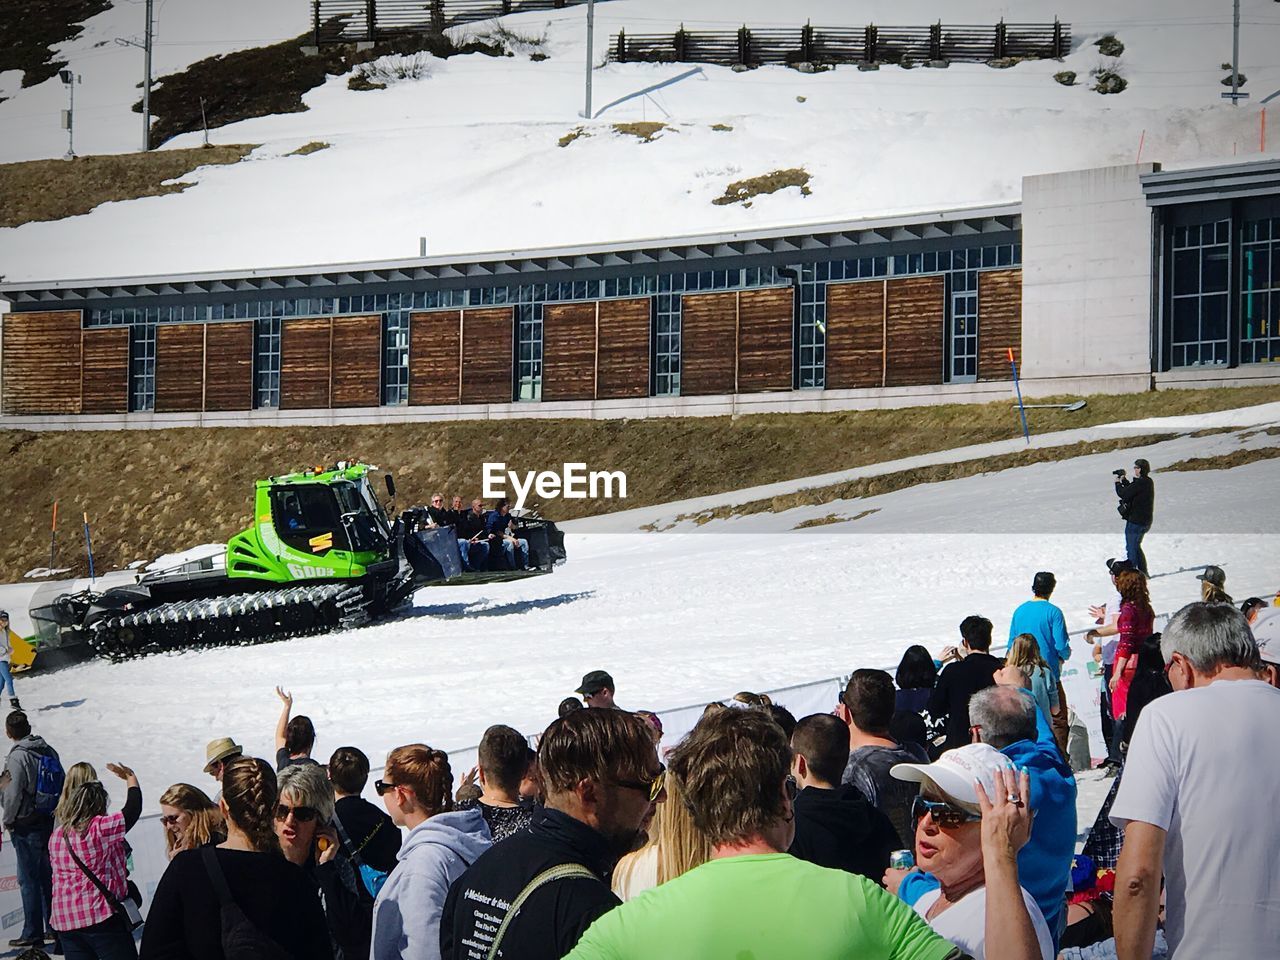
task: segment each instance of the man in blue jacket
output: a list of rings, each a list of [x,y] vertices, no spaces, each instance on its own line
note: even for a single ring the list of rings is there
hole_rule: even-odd
[[[1033,599],[1022,603],[1015,611],[1010,622],[1009,643],[1022,634],[1029,634],[1035,637],[1058,691],[1058,706],[1050,718],[1059,747],[1065,755],[1069,733],[1069,723],[1065,693],[1060,680],[1062,663],[1068,659],[1071,653],[1063,611],[1049,600],[1056,586],[1056,578],[1052,572],[1037,572],[1033,580]]]
[[[1077,828],[1076,808],[1077,788],[1072,771],[1063,760],[1051,738],[1037,737],[1036,704],[1028,692],[1013,686],[997,685],[975,693],[969,706],[974,742],[988,743],[1030,774],[1030,807],[1035,816],[1030,838],[1018,855],[1018,874],[1021,885],[1034,897],[1043,914],[1057,949],[1065,921],[1065,897],[1069,882]],[[914,871],[903,877],[897,892],[909,905],[939,882],[930,875]]]

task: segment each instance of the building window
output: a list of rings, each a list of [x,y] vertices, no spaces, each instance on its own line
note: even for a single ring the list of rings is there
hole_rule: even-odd
[[[952,252],[947,298],[948,312],[949,382],[974,382],[977,376],[978,314],[978,285],[977,258],[983,254],[976,250],[958,250]]]
[[[268,316],[257,319],[256,324],[254,368],[255,374],[255,408],[279,408],[280,400],[281,339],[281,318]]]
[[[1280,361],[1280,217],[1245,222],[1241,254],[1240,363]]]
[[[388,405],[402,405],[408,403],[409,377],[409,347],[410,313],[409,309],[393,309],[383,317],[383,404]],[[393,306],[399,306],[399,295],[392,295]]]
[[[517,342],[517,400],[522,401],[537,401],[541,399],[542,384],[543,324],[544,301],[539,300],[518,304],[516,308]]]
[[[155,322],[139,322],[130,327],[130,411],[149,411],[154,409],[155,387],[156,328]]]
[[[826,289],[835,263],[804,264],[800,268],[800,313],[798,325],[798,372],[797,383],[800,388],[824,388],[825,381]]]
[[[1228,317],[1229,313],[1230,247],[1230,220],[1223,219],[1213,223],[1175,227],[1173,231],[1171,265],[1172,365],[1176,367],[1229,363]]]
[[[659,276],[655,305],[654,342],[654,375],[653,390],[655,396],[680,396],[682,294],[672,287],[684,288],[684,274],[668,275]]]

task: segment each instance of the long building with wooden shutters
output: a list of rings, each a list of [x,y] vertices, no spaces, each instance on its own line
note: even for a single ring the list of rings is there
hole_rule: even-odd
[[[930,214],[668,240],[298,269],[0,285],[11,310],[0,319],[0,423],[31,428],[366,422],[465,417],[629,417],[818,410],[999,399],[1009,394],[1015,365],[1029,394],[1114,392],[1219,379],[1266,379],[1280,356],[1274,277],[1280,275],[1280,161],[1165,174],[1152,164],[1025,178],[1023,203]],[[1243,270],[1212,271],[1213,257],[1239,257]],[[1227,288],[1206,288],[1220,272]]]

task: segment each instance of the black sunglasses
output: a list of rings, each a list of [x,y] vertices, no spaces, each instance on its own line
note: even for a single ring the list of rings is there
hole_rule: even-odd
[[[650,802],[656,802],[665,787],[665,765],[661,765],[658,772],[651,780],[633,781],[616,780],[616,785],[626,788],[639,790],[643,792],[647,792]]]
[[[793,775],[789,775],[785,778],[784,787],[787,796],[790,801],[795,801],[799,791],[798,784]]]
[[[397,784],[386,782],[381,779],[375,780],[374,788],[377,795],[381,797],[397,787]]]
[[[318,812],[316,808],[308,806],[291,806],[283,803],[276,806],[274,814],[276,820],[283,822],[292,814],[296,822],[303,823],[311,822],[317,818]]]
[[[981,816],[967,811],[946,802],[928,800],[921,796],[916,796],[913,801],[911,813],[913,820],[917,822],[927,814],[931,816],[935,824],[941,827],[954,828],[968,822],[981,821]]]

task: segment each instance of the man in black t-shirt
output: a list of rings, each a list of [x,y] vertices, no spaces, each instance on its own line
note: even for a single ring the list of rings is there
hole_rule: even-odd
[[[478,776],[482,791],[478,799],[459,802],[456,809],[467,809],[474,806],[479,807],[489,828],[495,844],[530,826],[535,806],[520,797],[520,785],[528,765],[527,755],[529,748],[527,740],[517,731],[508,725],[493,725],[486,730],[478,749]]]
[[[956,657],[957,661],[946,667],[939,676],[928,705],[929,713],[936,717],[945,716],[946,738],[943,751],[971,743],[968,703],[973,694],[994,684],[994,675],[1002,662],[989,654],[992,630],[992,623],[984,617],[970,615],[959,625],[963,643],[959,649],[951,648],[944,652],[944,661]]]
[[[367,756],[356,747],[340,747],[331,756],[328,767],[329,777],[336,795],[335,814],[349,843],[348,856],[366,863],[375,870],[388,874],[395,866],[402,839],[401,833],[384,810],[359,796],[368,782],[370,766]]]

